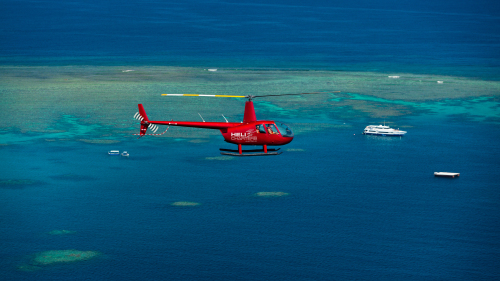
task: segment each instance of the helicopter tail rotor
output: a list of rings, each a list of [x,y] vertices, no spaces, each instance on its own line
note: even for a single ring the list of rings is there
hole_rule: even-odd
[[[154,124],[149,123],[149,120],[142,104],[138,104],[139,112],[137,112],[134,116],[135,119],[141,122],[140,133],[138,134],[133,134],[141,136],[139,138],[145,135],[161,135],[165,133],[168,129],[169,128],[168,126],[164,133],[158,134],[146,134],[148,128],[152,131],[150,132],[156,133],[158,129],[158,126]]]

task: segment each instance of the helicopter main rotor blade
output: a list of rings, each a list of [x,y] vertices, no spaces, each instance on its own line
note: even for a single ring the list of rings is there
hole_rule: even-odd
[[[334,91],[332,92],[314,92],[306,93],[288,94],[284,94],[268,95],[264,95],[252,96],[253,98],[262,97],[282,96],[290,96],[299,95],[316,94],[322,94],[333,93],[337,93],[341,91]]]
[[[184,96],[203,97],[218,97],[239,98],[247,98],[251,101],[254,98],[263,98],[267,97],[294,96],[299,95],[316,94],[320,94],[337,93],[341,91],[334,91],[332,92],[313,92],[307,93],[287,94],[266,95],[256,95],[258,96],[250,95],[245,96],[229,95],[214,95],[194,94],[160,94],[163,96]]]
[[[192,96],[209,97],[224,97],[241,98],[245,98],[248,96],[244,96],[228,95],[212,95],[194,94],[162,94],[162,96]]]

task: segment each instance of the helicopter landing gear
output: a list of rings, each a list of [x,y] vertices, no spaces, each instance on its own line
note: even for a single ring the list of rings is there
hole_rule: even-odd
[[[283,152],[276,152],[281,149],[280,148],[276,149],[271,148],[269,149],[268,150],[267,145],[263,145],[263,149],[243,150],[241,144],[238,144],[238,150],[226,149],[221,148],[220,150],[222,155],[237,156],[267,156],[278,155],[282,153]]]

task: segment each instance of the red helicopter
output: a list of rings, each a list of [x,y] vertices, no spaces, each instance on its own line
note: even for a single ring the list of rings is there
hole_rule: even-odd
[[[153,121],[149,119],[142,104],[138,104],[139,111],[133,117],[141,122],[139,137],[146,135],[163,135],[168,129],[161,134],[146,134],[148,128],[155,133],[158,129],[157,125],[178,126],[211,129],[216,129],[220,131],[226,142],[238,145],[238,150],[224,149],[220,149],[222,155],[241,156],[263,156],[278,155],[282,153],[277,151],[280,149],[268,148],[268,146],[280,146],[290,143],[293,139],[294,135],[291,129],[286,125],[280,122],[268,120],[257,120],[253,103],[253,98],[276,96],[294,95],[315,94],[319,92],[313,93],[291,94],[256,96],[251,95],[247,96],[213,95],[185,94],[162,94],[162,96],[188,96],[221,97],[247,98],[242,123],[232,122],[214,122],[199,122],[173,121]],[[262,146],[262,149],[242,150],[242,145]]]

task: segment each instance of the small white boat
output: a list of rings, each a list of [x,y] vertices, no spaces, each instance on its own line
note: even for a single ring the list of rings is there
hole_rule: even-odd
[[[107,154],[112,155],[120,155],[120,154],[119,150],[112,150],[107,152],[109,153]]]
[[[452,177],[452,178],[460,176],[460,173],[444,172],[434,172],[434,175],[440,177]]]
[[[129,153],[127,151],[123,151],[121,154],[121,156],[125,157],[129,157]]]
[[[402,136],[406,134],[407,133],[406,131],[402,131],[398,129],[393,129],[388,126],[382,125],[369,125],[364,129],[363,134],[367,135],[371,135],[392,136]]]

